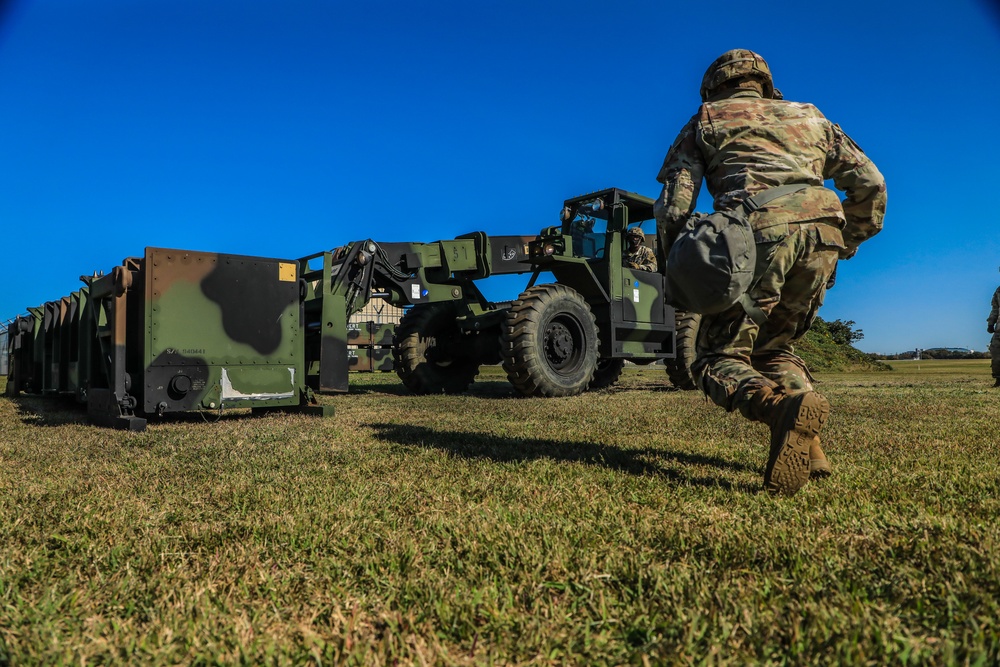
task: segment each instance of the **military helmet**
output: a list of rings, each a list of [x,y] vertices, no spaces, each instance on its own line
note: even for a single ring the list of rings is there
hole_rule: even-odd
[[[643,230],[638,226],[627,229],[626,235],[630,238],[642,242],[645,240],[645,236]]]
[[[760,55],[752,51],[744,49],[734,49],[723,54],[711,64],[704,75],[700,91],[702,101],[707,101],[718,87],[728,81],[744,78],[755,78],[762,84],[764,98],[774,98],[773,78],[767,63]]]

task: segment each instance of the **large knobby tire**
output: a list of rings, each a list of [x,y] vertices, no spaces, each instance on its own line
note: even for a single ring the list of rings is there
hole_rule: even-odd
[[[402,317],[395,334],[393,352],[395,369],[404,386],[415,394],[461,393],[467,389],[479,372],[478,360],[460,355],[469,346],[461,344],[460,338],[463,334],[457,329],[455,308],[449,303],[415,305]]]
[[[678,310],[675,314],[676,340],[676,358],[665,360],[666,371],[672,384],[680,390],[694,390],[698,388],[691,368],[696,358],[696,344],[702,316],[696,313],[683,312]]]
[[[617,383],[622,373],[625,363],[624,359],[604,358],[598,360],[592,380],[588,386],[588,390],[599,390],[613,385]]]
[[[555,397],[577,395],[586,390],[593,379],[598,357],[598,332],[595,319],[587,303],[579,293],[568,287],[556,284],[533,286],[522,293],[507,314],[502,336],[503,366],[509,380],[520,393],[527,396]]]

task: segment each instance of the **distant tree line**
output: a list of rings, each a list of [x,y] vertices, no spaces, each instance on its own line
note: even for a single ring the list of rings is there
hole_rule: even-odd
[[[988,351],[978,352],[966,349],[952,348],[934,348],[930,349],[911,350],[904,352],[893,354],[876,354],[872,355],[875,359],[884,360],[933,359],[947,359],[951,360],[962,359],[987,359],[991,357]]]
[[[930,348],[911,350],[894,354],[868,354],[873,360],[937,359],[987,359],[991,357],[988,351],[978,352],[964,348]],[[840,320],[826,321],[821,318],[817,317],[812,327],[814,331],[830,338],[838,345],[851,346],[864,338],[863,330],[854,328],[856,323],[852,320]]]

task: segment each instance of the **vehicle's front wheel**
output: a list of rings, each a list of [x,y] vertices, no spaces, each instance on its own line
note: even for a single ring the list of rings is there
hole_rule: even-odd
[[[598,332],[595,319],[587,303],[579,293],[568,287],[556,284],[533,286],[521,294],[507,314],[503,334],[503,366],[508,378],[518,391],[527,396],[555,397],[576,395],[586,390],[593,379],[597,364]]]

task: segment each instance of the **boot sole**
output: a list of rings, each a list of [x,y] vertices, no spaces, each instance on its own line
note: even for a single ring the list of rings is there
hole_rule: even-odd
[[[790,496],[798,492],[810,479],[811,471],[810,447],[814,442],[818,443],[818,436],[830,412],[829,403],[823,396],[815,392],[810,392],[788,399],[800,401],[798,407],[789,413],[784,424],[773,431],[770,454],[764,480],[765,488],[769,493]]]

